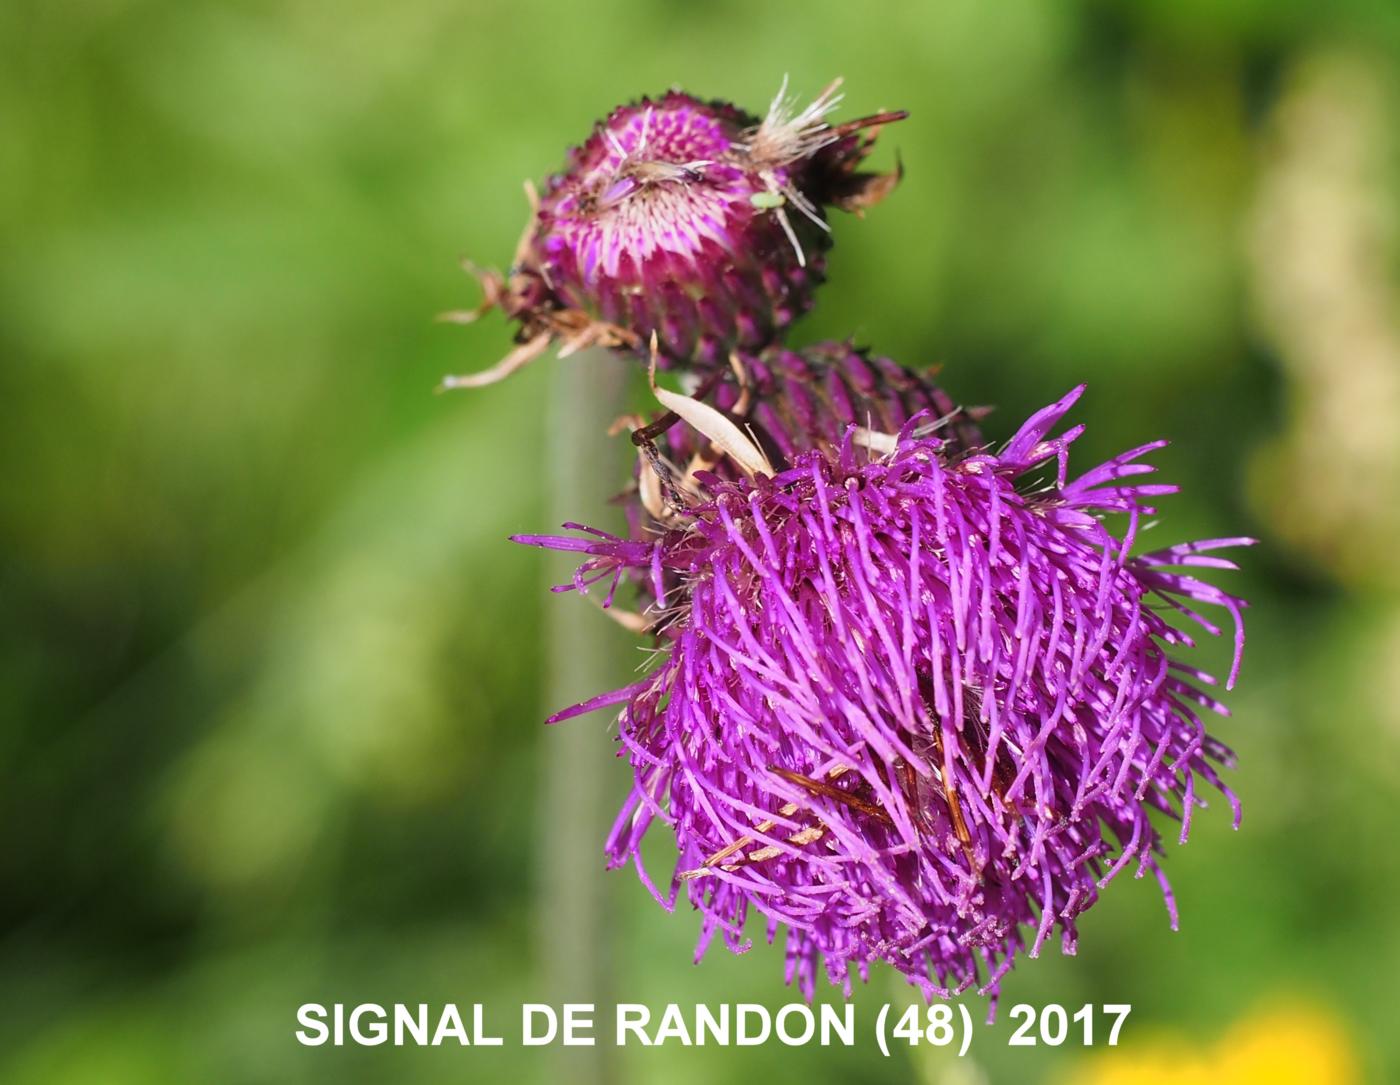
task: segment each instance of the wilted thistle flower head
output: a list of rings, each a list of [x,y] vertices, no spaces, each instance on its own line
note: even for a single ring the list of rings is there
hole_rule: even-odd
[[[645,570],[661,596],[659,664],[640,681],[555,716],[620,703],[619,733],[635,782],[606,846],[613,866],[632,862],[659,900],[672,908],[682,887],[703,918],[699,954],[716,933],[739,952],[751,909],[765,917],[770,939],[787,927],[788,978],[810,997],[819,968],[844,987],[873,960],[886,960],[930,995],[979,986],[989,992],[1027,947],[1033,957],[1058,926],[1066,953],[1076,948],[1076,921],[1112,877],[1130,867],[1159,879],[1175,926],[1176,907],[1159,865],[1162,844],[1151,814],[1178,821],[1184,842],[1204,784],[1239,806],[1216,772],[1232,756],[1204,727],[1202,711],[1226,712],[1203,688],[1215,680],[1170,654],[1193,642],[1164,612],[1218,634],[1202,608],[1220,606],[1235,620],[1234,680],[1243,643],[1240,601],[1191,575],[1190,567],[1234,568],[1207,552],[1251,540],[1215,539],[1129,556],[1151,501],[1175,488],[1142,481],[1146,444],[1069,481],[1066,457],[1079,428],[1055,438],[1048,434],[1079,395],[1079,389],[1032,417],[1002,450],[951,455],[943,437],[921,435],[915,418],[884,455],[861,455],[849,438],[837,452],[805,451],[774,477],[706,478],[707,496],[660,539],[525,537],[519,541],[586,554],[574,587]],[[680,854],[670,883],[656,888],[641,862],[641,839],[658,819],[673,830]]]
[[[565,170],[546,181],[508,279],[485,273],[486,307],[497,305],[520,323],[519,348],[494,370],[473,378],[451,378],[452,387],[485,382],[521,366],[557,339],[563,352],[594,344],[643,350],[655,332],[663,364],[705,367],[723,364],[733,348],[762,349],[810,306],[829,241],[824,205],[857,211],[885,195],[895,178],[858,172],[879,124],[903,117],[889,112],[834,126],[826,120],[840,101],[836,83],[804,109],[787,96],[785,84],[762,120],[724,102],[706,102],[678,91],[616,108],[571,155]]]

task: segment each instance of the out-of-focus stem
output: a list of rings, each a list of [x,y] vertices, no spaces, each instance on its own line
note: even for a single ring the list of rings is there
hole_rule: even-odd
[[[544,737],[537,809],[539,871],[537,909],[538,940],[548,1001],[593,1003],[601,1011],[613,1001],[609,983],[611,940],[605,901],[603,841],[613,814],[605,781],[616,751],[604,715],[591,715],[551,728]],[[625,365],[599,350],[544,364],[553,366],[548,415],[550,473],[547,518],[552,528],[567,520],[606,522],[606,501],[623,487],[627,444],[607,437],[606,427],[620,411]],[[604,690],[621,678],[617,631],[596,608],[574,594],[553,599],[548,611],[547,677],[544,701],[551,709],[571,704]],[[559,1080],[595,1085],[611,1080],[609,1046],[601,1041],[594,1047],[555,1047]],[[559,554],[550,567],[553,583],[567,582],[576,563]]]
[[[1272,140],[1261,178],[1253,225],[1252,282],[1262,326],[1275,345],[1288,380],[1290,429],[1259,455],[1254,472],[1255,491],[1277,532],[1351,584],[1395,589],[1400,583],[1393,547],[1400,523],[1400,437],[1394,420],[1400,411],[1400,285],[1394,271],[1399,250],[1394,199],[1397,115],[1387,73],[1364,52],[1322,51],[1303,58],[1289,75],[1271,123]]]

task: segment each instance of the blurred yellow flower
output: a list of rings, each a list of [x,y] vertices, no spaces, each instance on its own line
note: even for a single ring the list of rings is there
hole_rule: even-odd
[[[1294,1005],[1257,1011],[1236,1022],[1216,1043],[1203,1045],[1183,1036],[1168,1036],[1106,1052],[1080,1068],[1071,1080],[1081,1085],[1295,1085],[1348,1085],[1360,1081],[1358,1063],[1349,1036],[1333,1014],[1314,1006]]]

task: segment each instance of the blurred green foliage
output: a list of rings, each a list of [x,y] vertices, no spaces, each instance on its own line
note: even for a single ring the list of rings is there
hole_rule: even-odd
[[[1328,458],[1332,440],[1306,389],[1358,380],[1347,343],[1300,343],[1255,300],[1291,269],[1382,299],[1369,309],[1383,336],[1400,322],[1391,235],[1377,228],[1381,257],[1355,267],[1287,234],[1251,243],[1271,172],[1308,169],[1312,144],[1279,136],[1290,95],[1309,95],[1362,126],[1357,170],[1321,171],[1322,203],[1395,217],[1400,8],[1390,0],[1097,0],[889,5],[404,0],[404,4],[102,0],[68,5],[14,0],[0,8],[0,451],[9,481],[0,491],[0,825],[0,1081],[21,1083],[549,1080],[555,1064],[537,1050],[302,1050],[290,1036],[300,1002],[483,1001],[507,1022],[520,1001],[546,998],[535,932],[570,903],[537,899],[536,842],[550,827],[550,795],[539,793],[544,625],[548,597],[540,557],[503,539],[543,524],[549,361],[485,392],[434,398],[438,376],[494,362],[509,334],[497,319],[465,331],[432,324],[432,314],[476,301],[456,259],[506,262],[525,217],[520,180],[544,175],[613,103],[674,84],[762,108],[786,71],[805,92],[847,76],[846,116],[899,105],[913,116],[885,134],[877,161],[903,157],[905,184],[864,221],[839,220],[829,282],[797,340],[850,335],[909,364],[938,363],[955,398],[997,405],[992,434],[1084,379],[1082,464],[1161,434],[1176,441],[1159,461],[1184,494],[1168,501],[1160,541],[1248,531],[1266,540],[1233,584],[1255,602],[1244,682],[1221,733],[1241,754],[1242,833],[1213,807],[1167,865],[1183,905],[1183,931],[1171,934],[1154,886],[1121,882],[1084,921],[1080,956],[1026,962],[1005,982],[1005,1002],[1133,1002],[1125,1039],[1156,1024],[1212,1037],[1244,1007],[1293,990],[1339,1013],[1376,1077],[1400,1073],[1392,997],[1400,962],[1393,818],[1400,792],[1400,606],[1387,569],[1333,558],[1396,494],[1379,485],[1328,535],[1306,486],[1266,489],[1281,440]],[[609,876],[614,995],[633,1002],[786,1001],[779,954],[766,948],[689,966],[696,919],[662,914],[628,873]],[[940,1080],[925,1054],[885,1060],[861,1049],[624,1050],[613,1057],[624,1080]],[[1082,1055],[1005,1050],[1002,1025],[973,1049],[992,1080],[1051,1080]],[[1359,387],[1343,424],[1394,426],[1385,381]],[[624,637],[598,618],[599,636],[615,637],[616,683],[635,661]],[[878,970],[863,1003],[906,997]],[[620,797],[625,766],[599,761]],[[579,830],[601,848],[605,821]]]

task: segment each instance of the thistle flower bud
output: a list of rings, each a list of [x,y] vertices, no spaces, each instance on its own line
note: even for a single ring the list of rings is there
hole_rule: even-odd
[[[1212,634],[1221,632],[1200,610],[1222,606],[1235,621],[1234,681],[1243,647],[1242,602],[1191,575],[1191,567],[1235,568],[1209,552],[1250,539],[1205,540],[1129,556],[1152,500],[1176,488],[1144,481],[1149,443],[1068,480],[1068,449],[1080,430],[1048,435],[1081,393],[1077,390],[1033,416],[1002,449],[948,458],[941,438],[919,436],[920,417],[909,420],[887,453],[860,456],[850,433],[838,449],[803,451],[773,477],[705,478],[705,495],[660,539],[522,537],[517,541],[584,554],[576,587],[639,570],[653,577],[666,614],[659,664],[639,682],[556,714],[555,721],[607,705],[620,705],[619,734],[635,783],[606,845],[613,866],[633,863],[660,903],[671,909],[683,888],[701,917],[700,954],[717,932],[738,952],[751,911],[788,930],[788,977],[810,998],[819,966],[845,990],[875,960],[886,960],[930,996],[978,986],[991,994],[1022,951],[1034,956],[1057,927],[1066,953],[1076,949],[1076,920],[1129,865],[1159,879],[1175,926],[1175,905],[1159,863],[1161,837],[1152,815],[1178,821],[1184,843],[1203,785],[1221,790],[1239,818],[1239,804],[1217,774],[1232,754],[1204,728],[1202,710],[1227,711],[1201,688],[1215,679],[1172,656],[1192,639],[1162,616],[1169,607]],[[657,820],[673,830],[680,855],[669,886],[655,887],[641,862],[641,840]],[[1108,514],[1123,518],[1121,535],[1103,521]]]
[[[787,97],[785,83],[762,120],[727,103],[703,101],[677,91],[616,108],[570,156],[565,170],[547,180],[507,280],[493,273],[480,274],[487,299],[480,310],[454,316],[465,321],[496,305],[519,324],[518,349],[487,373],[448,380],[449,388],[487,383],[521,367],[557,339],[564,354],[589,344],[643,351],[655,333],[663,366],[722,367],[733,349],[756,351],[772,343],[811,303],[830,242],[825,206],[857,212],[884,197],[897,177],[859,172],[879,125],[902,118],[904,113],[884,113],[834,126],[826,119],[841,101],[836,82],[803,110]]]

